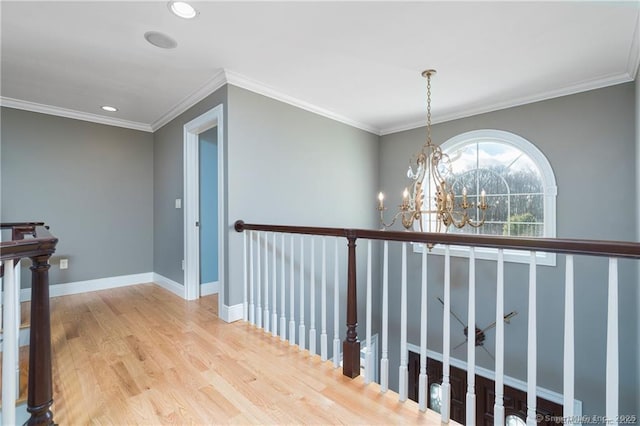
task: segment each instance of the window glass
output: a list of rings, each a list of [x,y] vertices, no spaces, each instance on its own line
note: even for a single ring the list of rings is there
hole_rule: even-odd
[[[531,157],[521,149],[505,141],[485,137],[481,139],[470,139],[449,149],[443,146],[443,150],[450,158],[450,167],[447,178],[456,195],[455,200],[458,206],[462,203],[464,190],[467,194],[467,201],[476,205],[480,203],[481,192],[485,190],[488,207],[484,213],[479,209],[471,207],[466,212],[473,221],[485,220],[485,224],[478,228],[467,226],[460,228],[451,225],[447,232],[462,233],[473,233],[494,235],[539,237],[544,236],[545,218],[544,194],[545,183],[539,167]]]

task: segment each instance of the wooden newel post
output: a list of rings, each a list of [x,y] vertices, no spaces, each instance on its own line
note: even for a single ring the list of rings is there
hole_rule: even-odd
[[[347,235],[348,243],[348,272],[347,295],[347,329],[346,338],[343,344],[343,375],[354,378],[360,375],[360,344],[357,334],[357,297],[356,274],[356,237],[351,234]]]
[[[28,394],[27,405],[27,411],[32,415],[25,425],[53,425],[53,415],[50,409],[53,402],[52,393],[51,333],[50,322],[49,285],[48,271],[50,267],[49,262],[50,254],[31,257],[33,263],[31,267],[32,275],[31,300],[31,326],[29,356]]]

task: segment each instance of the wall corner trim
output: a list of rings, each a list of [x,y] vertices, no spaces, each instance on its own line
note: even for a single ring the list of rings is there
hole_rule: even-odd
[[[185,287],[179,283],[170,279],[159,274],[154,272],[152,281],[159,286],[171,292],[184,299],[186,298],[185,291]]]
[[[243,319],[243,304],[241,303],[236,305],[228,306],[223,304],[219,316],[219,318],[223,320],[228,323],[234,322]]]

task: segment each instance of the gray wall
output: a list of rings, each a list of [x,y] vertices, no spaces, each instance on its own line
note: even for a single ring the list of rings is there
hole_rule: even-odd
[[[228,227],[237,219],[252,223],[317,226],[371,228],[376,226],[375,198],[378,190],[378,136],[234,86],[229,86],[228,202],[229,210]],[[229,234],[229,288],[226,294],[228,305],[241,303],[243,294],[242,235],[231,230]],[[363,307],[366,251],[365,243],[359,240],[359,303]],[[346,262],[346,239],[340,239],[340,262]],[[345,300],[346,273],[343,267],[340,278],[342,282],[341,301]],[[329,261],[333,256],[333,241],[329,241]],[[360,324],[364,324],[364,307],[359,312]],[[341,327],[345,322],[344,307],[341,311]],[[316,255],[320,256],[320,241],[316,242]],[[320,272],[317,266],[317,286],[320,286]],[[306,257],[310,252],[309,243],[305,242]],[[332,277],[332,262],[328,266]],[[296,258],[299,243],[296,239]],[[373,306],[380,306],[376,298]],[[332,325],[331,311],[328,318]],[[344,339],[344,330],[340,329],[341,334]],[[330,325],[329,336],[333,329]]]
[[[466,131],[488,128],[513,132],[534,143],[548,158],[555,173],[558,186],[557,211],[557,237],[622,240],[636,240],[636,224],[630,218],[636,210],[636,167],[634,83],[627,83],[611,87],[438,124],[433,127],[433,140],[439,143]],[[583,400],[585,414],[604,414],[604,384],[607,276],[606,259],[576,258],[576,398]],[[562,359],[564,256],[558,256],[558,267],[538,267],[538,385],[562,392]],[[620,267],[620,413],[638,413],[637,362],[638,353],[637,276],[634,263],[622,261]],[[522,380],[526,379],[527,269],[526,265],[508,264],[505,273],[505,311],[517,310],[519,314],[505,329],[506,340],[505,373]],[[406,161],[424,142],[426,131],[422,128],[381,137],[380,175],[382,191],[394,195],[405,186]],[[442,296],[442,257],[434,255],[430,257],[429,312],[429,348],[442,352],[442,307],[435,297]],[[477,267],[477,321],[479,325],[488,325],[495,319],[495,262],[479,261]],[[452,308],[464,321],[467,317],[467,259],[453,259],[452,264]],[[419,344],[419,255],[413,254],[410,258],[409,312],[413,314],[409,329],[410,343]],[[390,255],[391,304],[399,307],[399,250],[397,245]],[[478,365],[493,369],[493,361],[482,348],[477,350]],[[452,321],[452,346],[464,340],[461,326]],[[399,326],[399,309],[390,308],[391,324]],[[399,351],[395,349],[390,352],[392,365],[399,365]],[[494,332],[489,332],[486,345],[494,353]],[[457,358],[466,360],[466,346],[452,353]],[[392,368],[392,384],[397,388],[397,368]],[[397,338],[389,347],[397,348]]]
[[[181,265],[183,259],[184,246],[183,209],[175,209],[175,200],[179,198],[184,201],[183,172],[183,125],[220,104],[225,104],[224,119],[225,123],[227,119],[227,86],[223,86],[200,102],[155,132],[153,136],[154,144],[153,191],[154,235],[153,254],[154,272],[183,285],[184,277]],[[226,143],[226,136],[224,140],[217,143]]]
[[[50,283],[55,284],[153,271],[153,147],[151,134],[143,132],[8,108],[2,108],[1,160],[2,222],[40,220],[51,226],[51,232],[60,239],[50,272]],[[69,269],[59,270],[59,257],[69,258]],[[28,270],[23,270],[23,278],[30,277]]]

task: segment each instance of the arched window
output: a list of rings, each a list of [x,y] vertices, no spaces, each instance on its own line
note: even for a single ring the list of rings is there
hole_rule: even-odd
[[[475,201],[484,189],[488,206],[483,226],[476,228],[468,226],[460,229],[450,226],[447,232],[456,233],[468,233],[507,236],[540,237],[555,237],[557,187],[552,169],[548,161],[541,151],[530,142],[515,134],[498,130],[478,130],[461,134],[448,140],[441,145],[442,150],[450,157],[451,173],[448,178],[456,194],[457,202],[461,201],[463,190],[466,190],[469,201]],[[555,255],[540,253],[539,264],[555,265]],[[517,252],[505,253],[505,260],[514,261],[525,261],[525,257]],[[494,259],[495,250],[476,250],[479,258]],[[452,254],[464,256],[468,250],[457,250],[452,250]],[[479,216],[480,211],[471,211],[470,215],[474,220]]]

